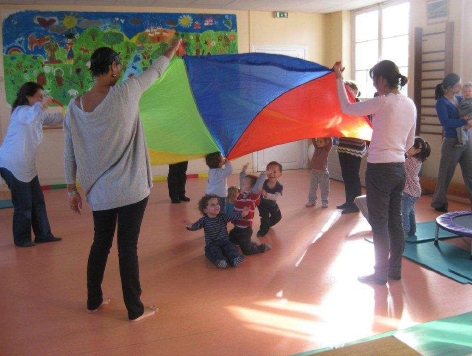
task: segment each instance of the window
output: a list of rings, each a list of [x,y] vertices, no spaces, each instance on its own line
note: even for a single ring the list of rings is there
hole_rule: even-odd
[[[397,64],[402,74],[408,76],[408,56],[409,34],[409,14],[410,6],[409,2],[396,3],[379,5],[363,10],[354,13],[354,19],[353,23],[354,27],[354,66],[355,80],[359,87],[362,97],[369,98],[373,97],[375,89],[369,75],[369,71],[378,61],[387,59],[391,60]],[[407,85],[402,89],[402,93],[407,94]]]

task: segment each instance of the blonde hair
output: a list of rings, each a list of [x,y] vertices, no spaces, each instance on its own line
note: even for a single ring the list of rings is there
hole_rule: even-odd
[[[227,202],[231,204],[234,203],[235,199],[236,199],[238,194],[239,194],[239,188],[236,186],[232,186],[228,188],[228,195],[226,199]]]

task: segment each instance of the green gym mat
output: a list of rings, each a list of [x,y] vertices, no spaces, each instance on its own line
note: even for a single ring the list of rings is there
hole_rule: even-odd
[[[410,235],[405,238],[405,241],[411,243],[417,243],[422,242],[433,241],[435,237],[435,233],[436,223],[435,221],[430,221],[428,222],[417,223],[417,230],[415,235]],[[442,239],[458,237],[458,235],[449,232],[441,229],[439,231],[439,238]],[[365,240],[372,243],[374,238],[368,236]]]
[[[418,352],[425,356],[441,356],[446,355],[463,356],[472,354],[472,312],[417,325],[403,330],[396,330],[382,334],[377,335],[334,347],[330,347],[297,354],[293,356],[306,356],[315,354],[335,348],[360,343],[390,336],[394,336]]]
[[[12,202],[11,200],[0,200],[0,209],[9,208],[13,207]]]
[[[405,248],[403,256],[415,262],[441,274],[458,282],[464,284],[472,283],[472,261],[469,259],[470,255],[470,251],[464,250],[455,246],[440,241],[437,247],[433,242],[425,243],[409,243],[405,244]],[[366,238],[365,240],[372,243],[372,241]]]
[[[469,260],[470,252],[447,243],[441,242],[440,241],[438,247],[432,242],[428,243],[414,244],[405,244],[405,248],[403,256],[417,263],[437,272],[462,284],[472,283],[472,279],[466,278],[450,271],[450,268],[456,268],[461,270],[468,265],[472,270],[472,261]]]

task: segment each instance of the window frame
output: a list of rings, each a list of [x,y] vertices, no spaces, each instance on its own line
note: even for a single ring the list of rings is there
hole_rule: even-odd
[[[383,52],[383,46],[382,25],[383,10],[387,8],[405,3],[410,3],[410,8],[409,17],[410,19],[411,7],[411,0],[394,0],[369,6],[356,10],[351,10],[351,76],[354,81],[356,77],[356,44],[362,42],[356,42],[356,16],[373,11],[378,11],[378,33],[377,37],[378,43],[378,57],[376,62],[380,62]],[[410,40],[410,27],[407,34],[409,42]],[[408,57],[410,54],[410,43],[408,44]],[[397,35],[399,36],[387,37],[390,38],[400,37],[406,35]],[[409,69],[409,62],[407,66],[407,69]],[[362,97],[363,99],[367,99],[367,97]],[[409,19],[407,23],[410,23]]]

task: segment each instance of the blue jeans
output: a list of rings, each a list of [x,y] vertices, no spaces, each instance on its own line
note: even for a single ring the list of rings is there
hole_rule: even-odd
[[[13,220],[13,235],[15,245],[21,245],[31,241],[31,229],[32,227],[35,235],[36,241],[53,237],[47,216],[44,196],[40,187],[38,176],[34,177],[31,182],[23,182],[17,179],[10,171],[5,168],[0,168],[0,174],[7,184],[11,191],[12,201],[14,209]]]
[[[415,213],[414,206],[419,197],[410,196],[409,194],[403,193],[402,202],[402,219],[403,227],[405,234],[405,236],[410,235],[414,235],[416,232],[416,226]]]

